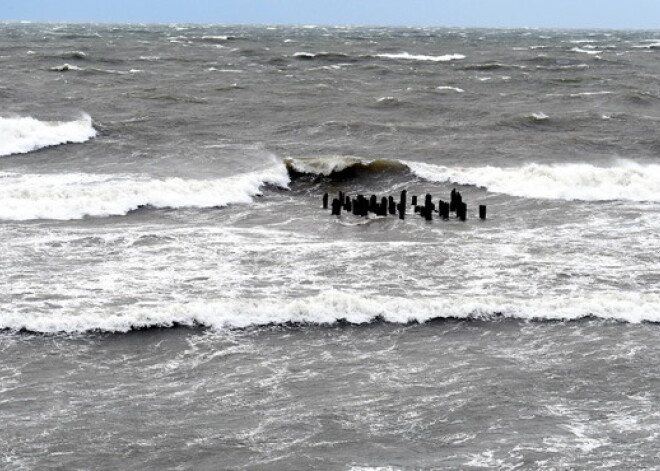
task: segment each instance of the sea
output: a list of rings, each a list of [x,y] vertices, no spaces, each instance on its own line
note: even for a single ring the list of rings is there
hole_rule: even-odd
[[[427,28],[402,27],[0,23],[0,469],[7,470],[528,470],[660,469],[660,31]],[[406,214],[360,216],[342,207],[340,216],[323,207],[323,196],[399,198],[407,191]],[[466,220],[416,214],[411,196],[447,202],[455,189],[467,207]]]

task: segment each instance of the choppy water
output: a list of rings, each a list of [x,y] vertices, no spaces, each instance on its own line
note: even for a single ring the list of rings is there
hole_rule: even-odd
[[[0,26],[0,295],[1,417],[10,426],[0,436],[0,460],[7,469],[67,468],[308,469],[653,468],[660,455],[656,364],[660,314],[660,148],[656,130],[660,115],[660,32],[283,27],[4,24]],[[322,194],[432,195],[446,200],[455,187],[468,204],[468,221],[408,218],[334,217],[320,208]],[[477,220],[477,205],[488,205],[488,220]]]

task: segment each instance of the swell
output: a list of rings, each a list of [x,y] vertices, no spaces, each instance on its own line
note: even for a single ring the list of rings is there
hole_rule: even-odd
[[[466,301],[459,297],[411,297],[371,296],[339,291],[328,291],[315,296],[292,299],[261,299],[231,298],[192,302],[170,303],[146,307],[134,307],[110,314],[88,313],[63,315],[43,314],[6,314],[0,322],[0,329],[17,332],[50,333],[72,333],[101,332],[120,333],[153,328],[190,327],[204,327],[214,329],[242,329],[267,326],[313,325],[330,326],[343,324],[362,325],[381,322],[395,324],[426,323],[437,320],[476,320],[489,321],[503,318],[530,321],[572,321],[591,318],[629,323],[660,322],[660,296],[656,294],[626,293],[595,293],[577,298],[561,297],[518,299],[512,297],[482,296]]]

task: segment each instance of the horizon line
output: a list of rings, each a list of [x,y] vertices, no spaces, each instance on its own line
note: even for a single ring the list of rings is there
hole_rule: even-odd
[[[245,27],[283,27],[314,28],[319,27],[342,28],[399,28],[422,29],[428,28],[449,29],[476,29],[527,30],[580,31],[584,30],[595,31],[637,31],[660,32],[660,27],[651,28],[643,27],[617,27],[595,26],[500,26],[478,25],[427,25],[385,24],[369,23],[363,24],[304,23],[267,23],[263,22],[247,23],[235,23],[231,22],[223,23],[187,21],[180,22],[174,21],[107,21],[85,20],[12,20],[0,20],[0,24],[22,24],[26,25],[33,24],[37,25],[42,24],[107,25],[185,25],[208,26]]]

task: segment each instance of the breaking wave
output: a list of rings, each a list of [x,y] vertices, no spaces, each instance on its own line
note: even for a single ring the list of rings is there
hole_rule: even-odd
[[[89,115],[85,114],[79,120],[64,122],[56,121],[52,122],[46,121],[41,121],[31,117],[12,117],[6,118],[0,117],[0,156],[26,153],[46,147],[69,143],[82,143],[96,136],[96,131],[93,126],[92,120]]]
[[[337,156],[320,158],[289,158],[284,161],[290,176],[295,179],[305,175],[335,179],[366,178],[386,173],[406,177],[415,176],[428,181],[481,187],[493,192],[520,197],[563,200],[612,201],[618,200],[648,202],[660,202],[660,164],[641,164],[626,160],[619,160],[614,165],[606,167],[584,163],[566,164],[528,164],[518,167],[450,167],[412,161],[380,159],[371,160],[350,156]]]
[[[110,175],[73,173],[52,175],[34,174],[0,173],[0,219],[9,220],[53,219],[62,220],[80,219],[87,216],[103,216],[124,215],[133,210],[146,206],[157,208],[173,208],[194,207],[201,208],[226,206],[230,204],[250,203],[253,196],[260,194],[262,187],[268,184],[286,187],[290,181],[282,164],[263,171],[244,174],[213,180],[195,180],[179,178],[156,179],[152,177],[136,175]]]
[[[395,173],[409,173],[409,168],[406,164],[399,161],[383,159],[368,160],[357,157],[349,156],[333,156],[335,157],[315,158],[289,158],[284,160],[287,169],[292,178],[308,175],[337,178],[355,178],[370,174],[379,174],[384,172]]]
[[[58,315],[51,313],[9,313],[0,319],[0,329],[42,333],[75,332],[123,332],[150,328],[180,326],[202,326],[215,329],[239,329],[275,325],[332,325],[340,323],[363,324],[382,322],[401,324],[428,322],[432,320],[451,319],[489,320],[499,317],[535,321],[565,321],[594,318],[634,323],[645,322],[660,322],[660,295],[616,292],[598,293],[578,298],[567,297],[522,299],[490,296],[476,297],[467,302],[457,298],[447,297],[442,298],[371,296],[332,290],[315,296],[291,299],[259,299],[237,298],[190,302],[136,305],[112,314],[98,312]]]
[[[483,187],[490,191],[522,197],[565,200],[606,201],[619,200],[660,202],[660,165],[656,164],[643,165],[631,161],[619,160],[616,165],[608,167],[600,167],[585,163],[545,165],[541,164],[529,164],[519,167],[477,167],[473,168],[445,167],[422,163],[405,162],[416,175],[429,181],[446,182]]]

